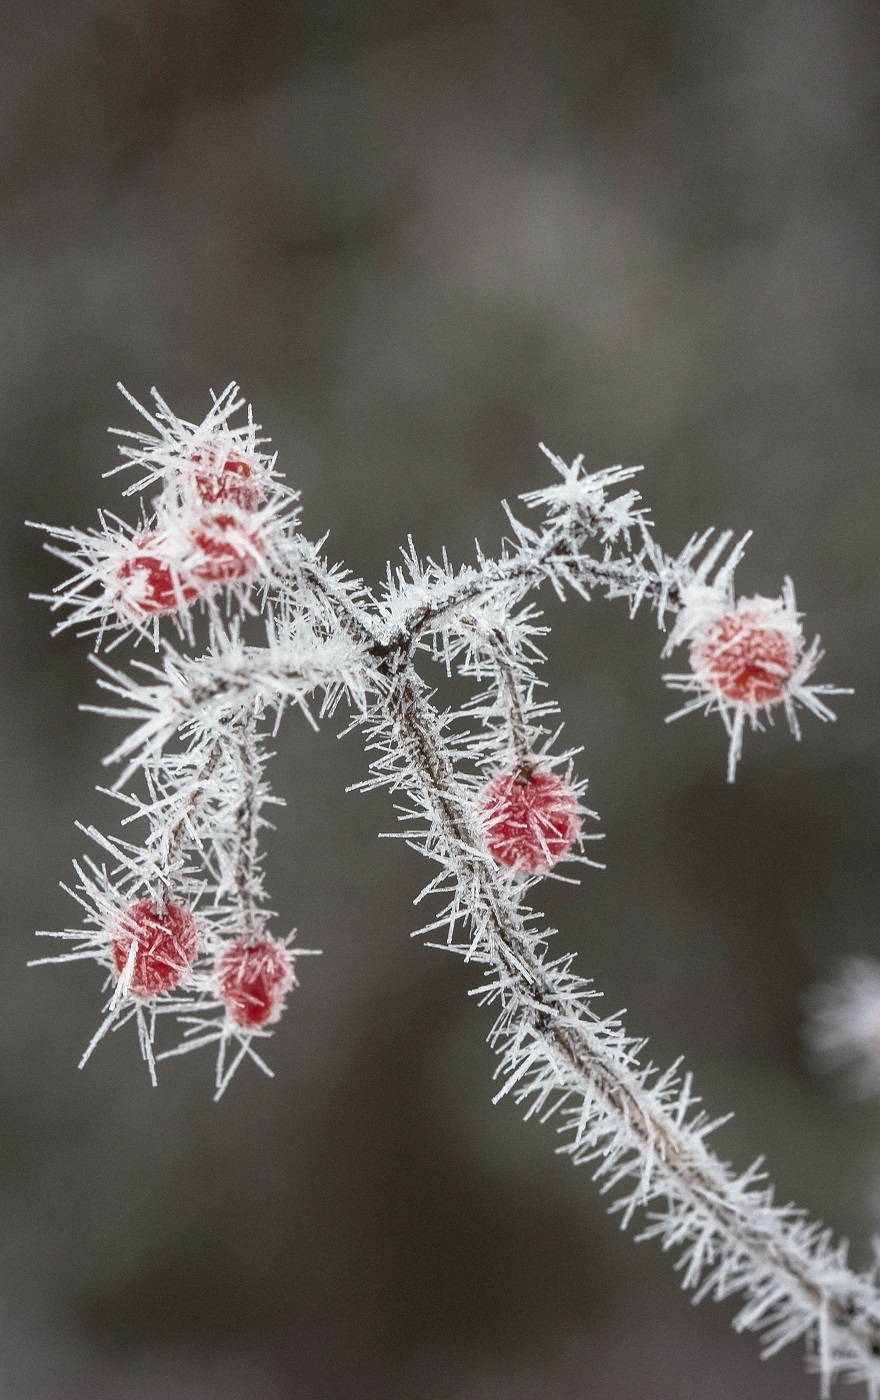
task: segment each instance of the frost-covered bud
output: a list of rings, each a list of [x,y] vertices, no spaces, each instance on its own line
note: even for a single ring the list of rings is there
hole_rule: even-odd
[[[255,458],[251,461],[240,451],[207,446],[194,451],[190,459],[194,467],[194,483],[198,497],[205,505],[230,504],[243,511],[254,511],[266,497],[266,472],[260,461]]]
[[[291,956],[285,946],[267,935],[255,941],[242,937],[229,944],[218,958],[216,969],[216,984],[219,997],[232,1021],[241,1029],[254,1030],[278,1021],[283,1011],[284,998],[294,983]]]
[[[108,580],[108,590],[120,612],[136,620],[174,613],[195,599],[199,591],[192,579],[187,577],[170,547],[168,536],[164,533],[152,531],[133,536],[111,567]]]
[[[535,874],[546,871],[566,855],[580,834],[581,820],[577,796],[570,784],[549,771],[537,767],[498,774],[482,787],[477,798],[477,815],[486,848],[493,859],[517,873]]]
[[[172,990],[180,985],[192,968],[199,950],[199,928],[188,907],[168,902],[163,913],[158,913],[152,900],[144,899],[121,909],[108,937],[116,973],[126,979],[126,989],[133,997],[147,999]]]
[[[690,663],[695,677],[705,690],[714,692],[724,701],[752,708],[771,706],[782,701],[803,653],[803,633],[796,613],[780,600],[756,597],[740,600],[732,607],[697,627],[690,648]]]

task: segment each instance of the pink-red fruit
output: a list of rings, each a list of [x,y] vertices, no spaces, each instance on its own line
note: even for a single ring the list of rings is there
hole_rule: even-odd
[[[198,590],[192,582],[185,579],[175,561],[168,557],[167,537],[157,532],[146,532],[135,536],[131,541],[128,553],[117,562],[113,574],[113,589],[120,607],[124,612],[139,618],[156,616],[173,613],[196,597]]]
[[[549,869],[569,851],[580,833],[581,821],[576,793],[569,784],[550,771],[532,768],[497,775],[480,790],[477,800],[477,814],[487,852],[499,863],[518,873],[536,874]]]
[[[708,689],[713,690],[728,701],[752,707],[772,705],[784,698],[785,688],[797,665],[799,654],[796,638],[776,625],[760,609],[741,606],[717,619],[695,638],[691,648],[691,665],[695,675]]]
[[[218,994],[231,1020],[242,1029],[253,1030],[278,1021],[283,1009],[284,997],[293,985],[293,975],[290,955],[284,945],[265,935],[254,942],[243,936],[228,945],[218,959],[216,969],[216,982]]]
[[[145,999],[175,989],[188,974],[197,956],[199,945],[198,927],[192,913],[184,906],[168,902],[163,913],[157,913],[152,899],[143,899],[120,910],[110,936],[110,946],[116,972],[121,975],[128,964],[133,941],[136,946],[128,989],[132,996]]]
[[[241,581],[257,573],[260,569],[263,550],[262,540],[258,532],[245,529],[240,519],[230,514],[206,513],[191,536],[195,552],[191,575],[203,585],[217,585]]]
[[[253,511],[265,497],[264,475],[261,468],[234,454],[225,456],[210,447],[193,453],[191,460],[195,468],[195,486],[200,499],[207,505],[229,503],[244,511]]]

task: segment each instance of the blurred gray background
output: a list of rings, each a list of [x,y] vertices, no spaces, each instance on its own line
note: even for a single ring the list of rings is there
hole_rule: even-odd
[[[180,414],[202,416],[209,389],[239,379],[303,495],[305,529],[371,580],[411,531],[421,551],[498,549],[504,527],[498,500],[548,482],[538,440],[595,464],[646,462],[643,490],[667,549],[707,524],[757,531],[739,579],[744,592],[776,593],[786,571],[829,651],[819,679],[857,687],[835,727],[807,719],[801,745],[779,730],[749,744],[735,788],[724,784],[725,742],[718,719],[667,725],[656,628],[617,605],[544,602],[554,627],[548,671],[606,831],[607,871],[546,892],[548,919],[662,1062],[684,1052],[712,1111],[737,1110],[717,1147],[741,1165],[765,1150],[780,1190],[854,1238],[858,1260],[880,1218],[880,1113],[844,1102],[808,1069],[799,1036],[803,993],[847,951],[878,951],[878,546],[878,6],[859,0],[403,3],[399,0],[6,0],[0,9],[0,409],[2,413],[2,831],[4,935],[0,959],[0,1385],[3,1400],[412,1400],[792,1400],[817,1394],[796,1353],[761,1364],[755,1342],[729,1331],[730,1307],[689,1307],[666,1260],[607,1221],[588,1174],[553,1156],[554,1136],[491,1104],[488,1018],[467,999],[467,968],[410,940],[424,867],[399,843],[375,839],[392,822],[387,798],[344,795],[365,770],[359,742],[288,720],[278,741],[277,789],[290,800],[270,847],[271,886],[283,923],[326,954],[310,964],[270,1050],[274,1082],[244,1070],[220,1106],[210,1103],[210,1058],[172,1062],[153,1091],[127,1031],[103,1045],[82,1074],[74,1066],[100,1015],[100,978],[94,966],[26,971],[34,927],[63,927],[74,914],[57,886],[84,845],[73,820],[115,822],[113,805],[92,791],[116,729],[76,708],[96,695],[85,642],[50,639],[46,608],[25,598],[63,576],[22,519],[91,525],[98,505],[120,505],[107,424],[134,425],[114,381],[144,397],[155,382]]]

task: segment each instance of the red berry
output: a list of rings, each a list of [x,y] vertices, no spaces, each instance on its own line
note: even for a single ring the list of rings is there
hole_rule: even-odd
[[[205,515],[190,537],[197,555],[191,566],[192,575],[203,584],[220,584],[242,581],[260,572],[264,549],[262,538],[259,532],[247,529],[239,516],[212,513]]]
[[[239,938],[227,946],[217,961],[216,976],[219,996],[233,1022],[242,1029],[255,1029],[280,1020],[285,995],[294,984],[290,955],[283,945],[266,935],[253,943],[246,937]]]
[[[168,557],[167,538],[158,532],[148,532],[136,536],[131,540],[128,554],[120,559],[115,568],[113,576],[116,599],[123,610],[138,618],[173,613],[197,596],[197,590],[191,582],[186,582],[175,562]]]
[[[192,967],[198,951],[199,941],[198,927],[192,913],[184,906],[168,903],[163,914],[157,913],[152,899],[143,899],[121,910],[115,927],[109,938],[116,972],[120,975],[127,965],[133,940],[137,944],[129,987],[130,994],[140,998],[149,998],[177,987]]]
[[[499,774],[482,788],[477,799],[477,812],[487,850],[494,859],[514,871],[531,874],[547,870],[569,851],[579,834],[581,827],[577,796],[570,785],[551,772],[539,769]]]
[[[191,460],[196,467],[195,484],[199,497],[205,504],[229,503],[244,511],[253,511],[265,497],[264,475],[261,468],[232,453],[224,457],[221,451],[206,448],[193,454]]]
[[[772,705],[784,698],[785,687],[797,665],[799,650],[796,640],[758,609],[741,607],[715,620],[695,640],[691,648],[691,665],[695,675],[708,689],[713,690],[729,701],[749,706]]]

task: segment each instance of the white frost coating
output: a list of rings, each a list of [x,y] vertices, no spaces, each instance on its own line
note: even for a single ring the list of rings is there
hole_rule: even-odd
[[[180,1024],[183,1036],[164,1056],[212,1045],[218,1095],[244,1057],[266,1068],[253,1042],[269,1033],[234,1026],[218,1000],[212,967],[231,939],[262,936],[269,920],[258,843],[267,802],[265,734],[290,704],[317,718],[346,698],[372,758],[367,786],[387,786],[397,797],[402,836],[438,866],[419,898],[441,898],[421,932],[481,970],[472,994],[498,1011],[490,1039],[498,1054],[499,1090],[542,1118],[556,1115],[563,1153],[590,1165],[625,1226],[640,1212],[641,1232],[675,1254],[683,1286],[702,1296],[742,1296],[736,1327],[761,1332],[767,1354],[802,1336],[825,1395],[833,1378],[864,1382],[873,1398],[880,1396],[880,1303],[876,1270],[857,1275],[846,1265],[846,1248],[790,1207],[777,1207],[757,1163],[738,1176],[706,1144],[713,1127],[678,1065],[663,1073],[641,1059],[645,1043],[595,1011],[596,990],[573,972],[572,955],[550,956],[549,932],[526,901],[542,876],[517,874],[495,863],[484,847],[477,814],[481,787],[499,772],[560,769],[580,800],[586,787],[572,775],[576,752],[560,747],[555,705],[542,694],[536,670],[544,629],[528,595],[546,581],[559,593],[626,598],[631,614],[644,602],[673,625],[668,645],[691,644],[718,618],[737,611],[732,577],[743,548],[729,534],[696,536],[676,558],[661,551],[634,489],[612,494],[639,469],[618,467],[591,474],[548,453],[561,481],[524,498],[542,517],[531,527],[508,512],[513,537],[500,557],[462,568],[419,559],[411,543],[378,598],[325,560],[298,532],[293,499],[263,454],[251,417],[242,430],[229,426],[238,392],[230,385],[201,425],[184,424],[158,397],[150,432],[126,437],[126,462],[142,474],[134,489],[158,483],[161,491],[134,531],[115,524],[97,535],[51,530],[76,571],[53,600],[72,609],[68,621],[98,635],[154,639],[159,662],[114,671],[99,659],[101,682],[115,699],[103,712],[135,721],[112,757],[125,765],[115,789],[146,836],[140,843],[89,832],[106,857],[77,867],[86,927],[61,933],[73,946],[57,960],[93,958],[106,970],[109,1001],[87,1056],[108,1030],[132,1019],[152,1073],[156,1024]],[[107,583],[105,543],[146,531],[199,529],[204,498],[193,495],[193,462],[225,462],[231,453],[261,482],[262,499],[235,507],[236,540],[259,518],[264,551],[258,579],[216,577],[184,599],[195,564],[180,555],[181,594],[161,609],[189,652],[160,639],[159,617],[134,622]],[[121,908],[147,898],[159,915],[173,900],[193,911],[202,941],[190,973],[171,991],[140,999],[130,994],[134,963],[114,966],[107,931]],[[806,648],[789,584],[779,600],[749,600],[748,608],[791,640],[792,668],[777,665],[779,700],[797,734],[794,707],[800,703],[823,719],[834,717],[807,680],[819,656],[817,642]],[[686,709],[719,710],[730,735],[733,767],[746,720],[755,728],[772,706],[728,699],[708,668],[672,680],[695,696]],[[477,693],[458,712],[439,712],[423,670],[436,663],[472,682]],[[192,656],[201,612],[206,616],[207,648]],[[254,644],[255,613],[262,612],[264,638]],[[583,835],[568,860],[584,862]]]

